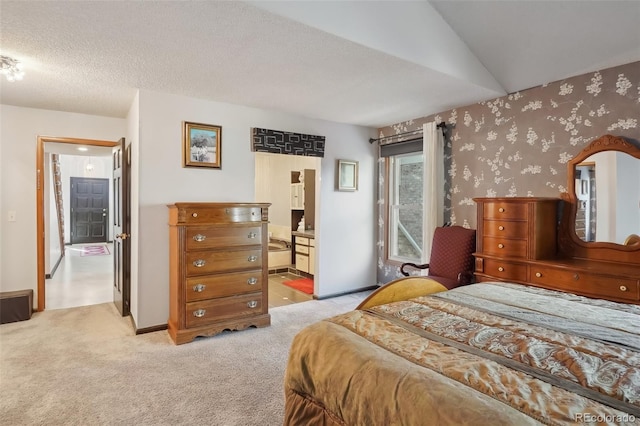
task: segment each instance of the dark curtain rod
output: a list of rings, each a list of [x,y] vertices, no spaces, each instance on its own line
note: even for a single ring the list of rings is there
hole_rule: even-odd
[[[424,131],[421,129],[411,131],[402,133],[390,136],[387,136],[375,139],[370,137],[369,141],[370,143],[379,142],[379,141],[401,137],[405,135],[413,134],[418,135],[416,134],[420,134]],[[447,124],[445,122],[441,122],[435,127],[443,129],[443,133],[446,132],[447,128]]]

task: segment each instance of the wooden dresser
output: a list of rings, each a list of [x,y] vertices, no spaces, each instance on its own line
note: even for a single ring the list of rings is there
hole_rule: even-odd
[[[475,198],[477,205],[477,246],[475,266],[476,280],[480,282],[493,281],[515,282],[605,299],[629,303],[640,303],[640,265],[626,262],[622,252],[627,249],[621,246],[619,256],[612,256],[610,260],[579,258],[568,254],[569,249],[562,250],[564,236],[567,232],[561,225],[558,232],[560,199],[550,198]]]
[[[196,336],[211,336],[226,330],[241,330],[252,326],[261,327],[270,325],[270,316],[268,312],[268,229],[268,204],[246,203],[176,203],[169,206],[170,254],[170,310],[168,324],[169,334],[176,344],[191,342]]]
[[[556,257],[557,206],[560,200],[552,198],[474,198],[477,204],[477,232],[476,275],[481,278],[509,280],[523,282],[528,280],[528,261]]]

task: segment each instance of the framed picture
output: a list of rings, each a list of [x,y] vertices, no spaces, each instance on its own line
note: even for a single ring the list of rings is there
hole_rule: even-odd
[[[183,167],[198,167],[221,168],[221,126],[212,125],[183,121]]]
[[[337,189],[340,191],[356,191],[358,188],[358,161],[338,160],[337,175]]]

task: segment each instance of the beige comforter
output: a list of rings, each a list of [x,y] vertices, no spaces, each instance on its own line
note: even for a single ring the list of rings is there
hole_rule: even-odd
[[[284,423],[288,425],[330,424],[363,425],[429,425],[624,424],[640,424],[640,307],[596,300],[519,285],[483,283],[459,288],[446,292],[341,315],[311,325],[296,335],[292,345],[285,380],[286,413]]]

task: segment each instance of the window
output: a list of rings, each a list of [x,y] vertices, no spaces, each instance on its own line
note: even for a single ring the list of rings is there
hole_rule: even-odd
[[[423,199],[423,169],[424,165],[422,151],[397,155],[387,156],[388,168],[388,208],[389,224],[387,238],[388,258],[394,261],[419,263],[423,263],[423,212],[424,208]]]

